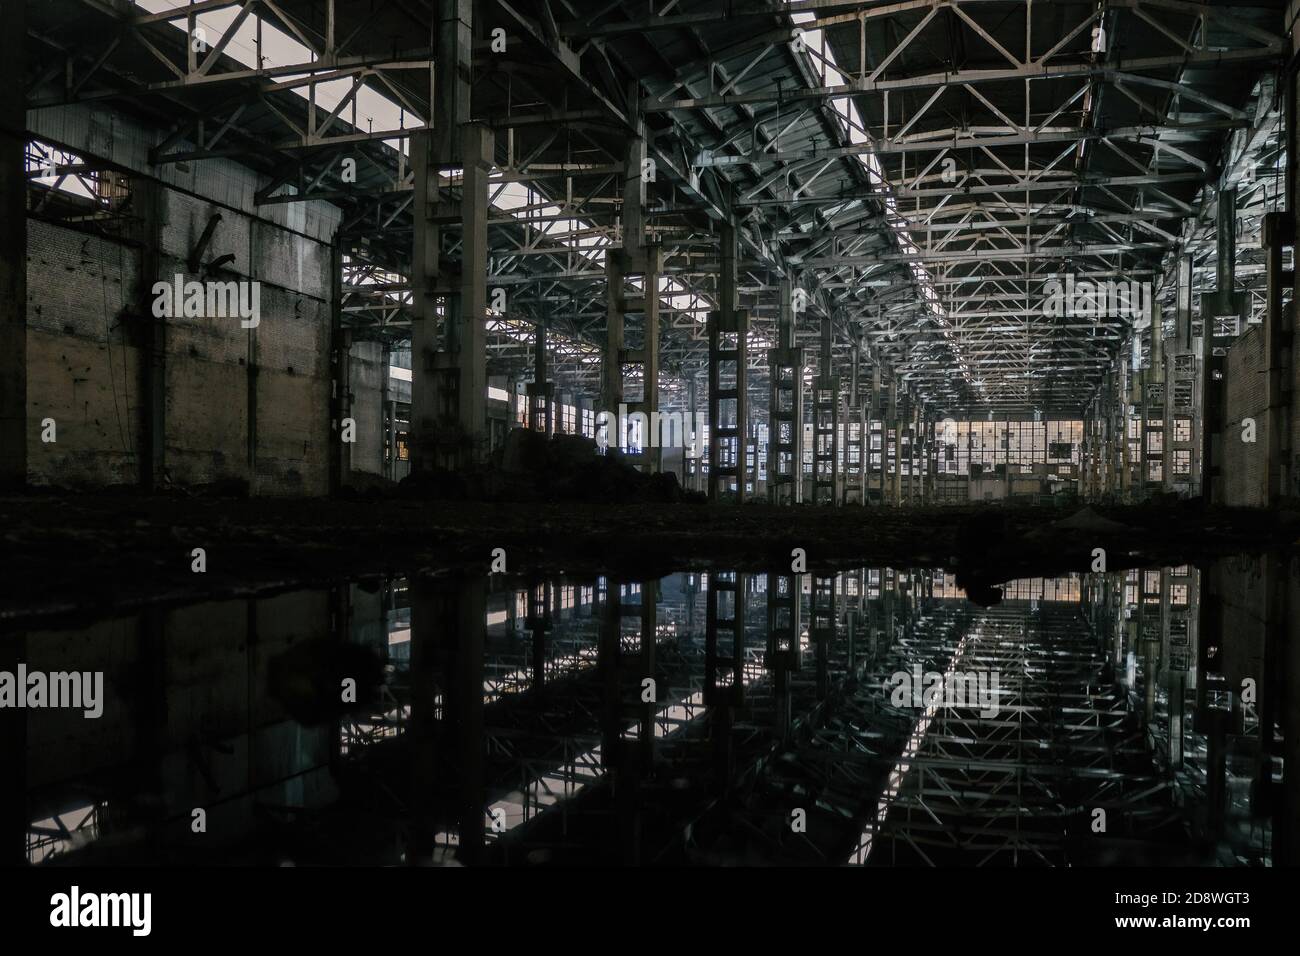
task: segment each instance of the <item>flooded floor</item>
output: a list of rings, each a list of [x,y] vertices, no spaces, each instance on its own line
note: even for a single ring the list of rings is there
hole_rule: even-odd
[[[867,568],[831,573],[682,572],[651,580],[461,575],[375,579],[333,589],[151,610],[74,629],[0,634],[0,826],[7,861],[47,865],[101,863],[495,865],[1270,865],[1276,828],[1296,812],[1280,783],[1288,722],[1275,629],[1256,613],[1273,558],[1241,556],[1208,564],[1018,580],[976,605],[944,570]]]

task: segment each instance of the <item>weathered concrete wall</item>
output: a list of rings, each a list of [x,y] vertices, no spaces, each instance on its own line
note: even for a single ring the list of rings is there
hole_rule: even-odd
[[[351,448],[351,471],[382,475],[384,470],[385,437],[384,433],[383,394],[384,380],[388,373],[382,344],[375,342],[353,342],[349,355],[350,367],[351,416],[356,423],[355,442]]]
[[[158,183],[156,269],[142,276],[148,256],[139,246],[96,238],[45,222],[29,221],[28,303],[30,363],[29,412],[34,420],[56,418],[58,443],[45,446],[38,429],[29,430],[29,482],[88,487],[138,483],[148,449],[142,351],[153,282],[173,279],[259,282],[260,321],[255,328],[242,328],[238,316],[173,317],[166,320],[164,483],[186,486],[235,483],[255,494],[325,494],[329,487],[329,315],[332,275],[330,244],[340,211],[322,202],[258,206],[253,199],[262,177],[232,161],[216,159],[181,165],[150,166],[147,150],[165,135],[111,112],[82,106],[29,113],[35,134],[83,155],[102,157]],[[202,262],[228,255],[234,257],[212,276],[190,275],[187,262],[213,216],[220,216]]]
[[[33,483],[75,487],[136,483],[139,479],[140,426],[142,421],[141,368],[137,334],[121,316],[138,278],[139,252],[125,245],[36,220],[28,220],[27,342],[28,356],[28,479]],[[53,418],[52,441],[42,440],[52,434],[40,424]]]
[[[1226,426],[1223,438],[1223,472],[1224,504],[1231,506],[1265,506],[1268,500],[1268,483],[1267,458],[1269,413],[1266,406],[1267,360],[1264,331],[1261,326],[1253,326],[1234,342],[1228,352],[1226,367]],[[1243,441],[1243,422],[1253,418],[1255,442]]]

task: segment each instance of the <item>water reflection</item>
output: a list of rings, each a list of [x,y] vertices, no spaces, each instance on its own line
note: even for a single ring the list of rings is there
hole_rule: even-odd
[[[45,865],[117,862],[471,864],[788,864],[873,865],[1266,864],[1288,852],[1284,835],[1297,803],[1283,785],[1282,766],[1297,718],[1285,704],[1280,648],[1287,624],[1264,613],[1287,574],[1279,559],[1253,556],[1215,564],[1013,581],[992,608],[969,602],[951,575],[937,570],[857,569],[832,573],[681,572],[656,580],[432,576],[147,612],[76,629],[0,636],[0,671],[103,671],[104,714],[96,721],[72,710],[0,708],[0,813],[6,861]]]

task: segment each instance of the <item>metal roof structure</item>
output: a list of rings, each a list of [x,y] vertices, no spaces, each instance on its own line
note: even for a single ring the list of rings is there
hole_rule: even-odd
[[[647,239],[665,249],[661,378],[670,391],[702,368],[706,314],[717,303],[719,225],[733,220],[740,234],[739,304],[754,317],[749,357],[758,396],[777,322],[780,281],[791,280],[808,293],[795,336],[813,345],[823,316],[832,318],[836,364],[856,350],[936,412],[1078,414],[1143,316],[1089,319],[1053,314],[1046,301],[1053,279],[1150,282],[1153,296],[1171,303],[1176,259],[1191,254],[1197,273],[1213,273],[1212,207],[1221,186],[1239,187],[1240,247],[1249,247],[1282,188],[1277,74],[1286,48],[1281,0],[1212,5],[1181,0],[811,0],[641,5],[498,0],[473,7],[472,116],[497,130],[488,288],[505,290],[504,305],[488,317],[491,372],[527,367],[535,322],[546,320],[557,376],[582,388],[596,379],[604,330],[604,251],[620,245],[627,139],[643,133],[653,165],[644,211]],[[29,108],[98,101],[169,130],[150,156],[158,165],[233,157],[267,176],[259,204],[326,200],[342,208],[346,315],[359,335],[407,336],[413,180],[402,144],[431,124],[438,23],[468,3],[411,0],[70,0],[35,8],[29,16]],[[1263,280],[1246,264],[1237,273],[1246,288]],[[207,30],[200,50],[186,40],[196,24]],[[457,239],[449,233],[442,252],[455,266]]]

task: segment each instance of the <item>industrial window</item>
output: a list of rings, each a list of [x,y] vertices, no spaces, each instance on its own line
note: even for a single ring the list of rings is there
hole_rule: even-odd
[[[1215,337],[1234,337],[1238,335],[1239,331],[1239,321],[1240,317],[1237,315],[1220,315],[1214,317],[1214,333]]]
[[[26,144],[24,162],[29,185],[61,193],[65,197],[76,197],[106,208],[121,206],[130,195],[130,181],[126,175],[108,169],[96,170],[93,163],[76,154],[33,139]],[[79,204],[81,212],[85,213],[85,204]]]
[[[1192,441],[1192,421],[1188,418],[1176,418],[1173,422],[1173,441],[1176,443],[1186,443]]]
[[[1172,465],[1172,474],[1175,476],[1189,476],[1191,472],[1191,450],[1176,450],[1173,452]]]

